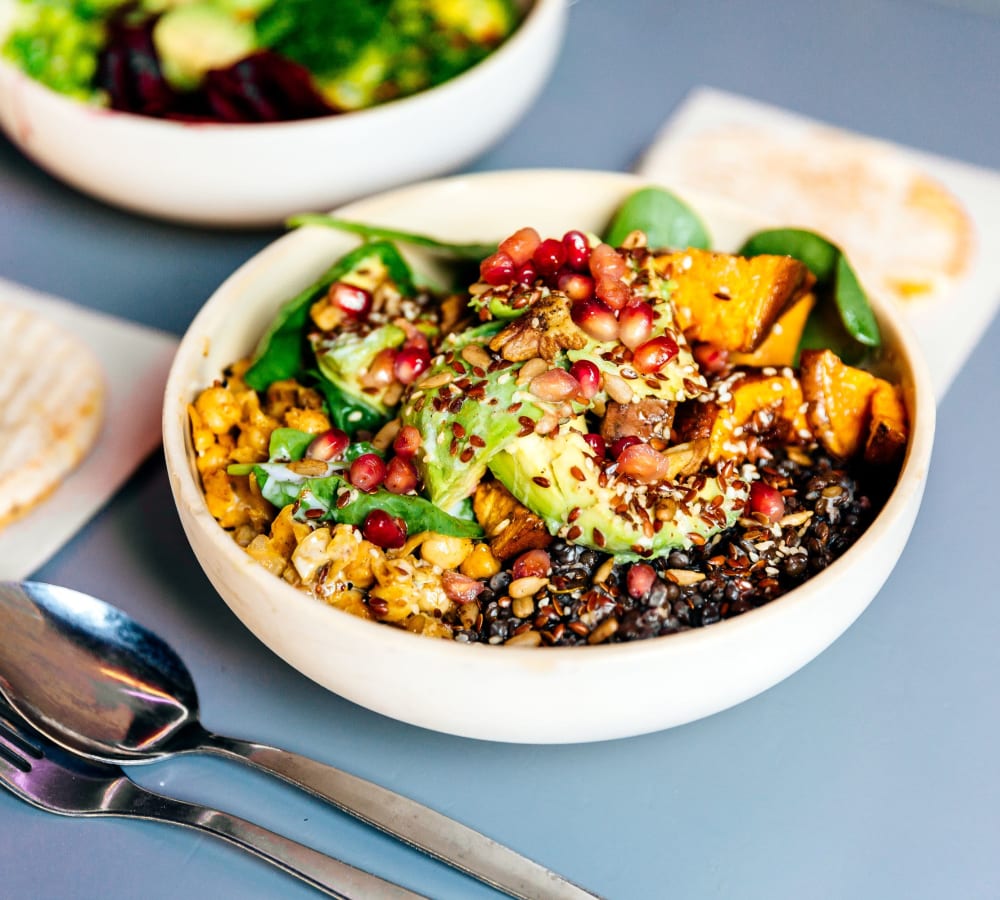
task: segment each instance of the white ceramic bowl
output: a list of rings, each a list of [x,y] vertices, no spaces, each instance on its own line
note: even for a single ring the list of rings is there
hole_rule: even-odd
[[[684,723],[729,707],[777,683],[816,656],[853,622],[879,590],[899,557],[918,510],[931,452],[935,412],[932,388],[913,336],[892,307],[874,297],[892,368],[903,386],[912,424],[912,437],[898,486],[873,525],[844,556],[811,581],[762,608],[704,628],[636,643],[562,648],[510,648],[460,644],[417,636],[352,616],[313,599],[269,574],[240,549],[209,515],[192,464],[186,404],[228,364],[249,353],[279,304],[308,284],[353,243],[349,236],[311,227],[283,237],[233,274],[200,311],[181,344],[166,387],[163,440],[172,488],[185,531],[208,577],[239,618],[273,651],[316,682],[370,709],[420,726],[465,736],[503,741],[551,743],[589,741],[640,734]],[[460,240],[495,240],[528,223],[551,235],[576,227],[599,231],[623,197],[644,183],[632,175],[576,171],[525,171],[493,173],[428,182],[367,199],[340,210],[344,216]],[[735,247],[761,223],[734,208],[688,196],[708,224],[718,247]]]
[[[54,93],[0,59],[0,125],[23,152],[48,171],[84,192],[129,210],[173,220],[205,225],[272,226],[295,212],[324,210],[355,197],[453,170],[477,156],[505,133],[536,97],[554,64],[564,33],[567,0],[525,0],[526,16],[512,37],[476,67],[437,87],[377,108],[298,122],[236,125],[184,124],[94,108]]]

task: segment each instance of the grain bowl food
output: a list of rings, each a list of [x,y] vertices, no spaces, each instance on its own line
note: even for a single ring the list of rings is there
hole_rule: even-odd
[[[892,490],[907,445],[909,424],[900,388],[879,374],[880,330],[863,291],[841,251],[817,234],[785,229],[754,233],[735,254],[714,252],[698,215],[668,192],[646,188],[627,197],[601,236],[575,229],[549,237],[523,226],[497,245],[461,244],[324,217],[303,217],[303,223],[358,232],[365,240],[279,309],[250,358],[235,361],[190,404],[191,440],[208,510],[250,556],[281,579],[340,609],[417,633],[465,642],[536,646],[617,643],[705,626],[765,604],[815,575],[847,550],[872,521]],[[414,245],[453,261],[454,284],[444,289],[413,272],[400,248]],[[468,279],[456,273],[476,262]]]

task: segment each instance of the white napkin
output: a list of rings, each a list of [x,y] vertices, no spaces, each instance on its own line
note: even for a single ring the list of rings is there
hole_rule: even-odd
[[[938,399],[942,397],[1000,307],[1000,173],[855,134],[764,103],[702,86],[694,90],[667,121],[642,160],[637,172],[682,193],[686,188],[706,193],[704,180],[695,183],[684,160],[696,140],[729,128],[752,128],[773,138],[775,150],[801,140],[806,131],[820,131],[833,143],[846,143],[870,149],[877,158],[880,174],[891,179],[895,159],[900,170],[916,167],[946,188],[959,202],[972,222],[978,247],[961,278],[948,292],[898,303],[918,337],[928,363]],[[761,215],[763,211],[741,195],[738,185],[730,184],[718,190],[727,200],[740,203]],[[753,174],[766,185],[771,173],[764,169]],[[810,226],[811,222],[782,222],[772,219],[774,225]],[[731,150],[739,153],[738,143]]]
[[[105,417],[98,440],[85,460],[62,482],[58,488],[27,515],[0,528],[0,580],[19,580],[31,574],[68,541],[108,500],[161,441],[162,400],[167,374],[178,341],[171,335],[90,310],[0,279],[0,303],[24,307],[57,323],[89,345],[103,364],[107,388]]]

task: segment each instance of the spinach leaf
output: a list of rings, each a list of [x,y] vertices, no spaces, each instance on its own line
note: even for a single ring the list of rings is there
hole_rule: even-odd
[[[314,434],[290,428],[276,428],[271,435],[269,445],[269,462],[285,462],[301,460],[309,446],[315,438]]]
[[[370,494],[351,488],[344,478],[338,475],[310,478],[292,473],[286,466],[268,463],[253,468],[263,496],[278,508],[294,503],[298,503],[295,519],[308,522],[329,521],[361,526],[369,513],[377,509],[403,519],[410,535],[428,531],[459,537],[482,537],[482,530],[476,522],[457,518],[446,513],[424,498],[408,495],[399,495],[380,489]],[[338,501],[343,490],[349,491],[350,501],[340,507]],[[321,509],[321,515],[306,516],[307,511]]]
[[[604,239],[610,246],[619,247],[631,231],[640,230],[646,234],[649,247],[656,249],[692,247],[702,249],[710,249],[711,238],[705,225],[693,210],[671,192],[661,188],[649,187],[635,192],[627,198],[615,214],[606,232]]]
[[[478,262],[497,251],[497,243],[454,243],[420,234],[347,220],[324,214],[304,213],[291,217],[287,222],[288,227],[298,227],[306,225],[315,225],[327,227],[361,236],[366,240],[386,240],[420,247],[454,259]]]
[[[305,368],[309,350],[306,339],[311,305],[324,295],[331,285],[351,272],[375,261],[379,262],[402,294],[412,296],[415,290],[410,269],[394,245],[386,242],[376,242],[360,246],[339,259],[312,285],[284,304],[261,339],[255,352],[253,364],[243,377],[245,381],[253,390],[264,391],[272,382],[298,376]]]
[[[746,256],[766,254],[790,256],[803,262],[815,276],[819,303],[811,317],[818,319],[808,331],[811,340],[822,340],[822,333],[815,328],[819,320],[818,314],[826,301],[825,294],[832,298],[844,329],[853,340],[867,347],[880,347],[881,333],[867,297],[846,257],[839,247],[814,232],[801,229],[774,229],[757,232],[745,242],[739,253]]]
[[[360,431],[366,431],[373,434],[387,421],[388,417],[378,410],[349,394],[317,372],[311,372],[312,379],[316,388],[322,392],[325,398],[329,417],[334,426],[341,429],[351,436]]]

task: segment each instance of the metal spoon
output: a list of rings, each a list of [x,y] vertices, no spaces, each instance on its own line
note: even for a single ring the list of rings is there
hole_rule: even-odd
[[[146,763],[178,753],[207,752],[246,762],[297,786],[442,861],[514,897],[576,900],[596,896],[472,829],[385,788],[319,762],[273,747],[211,734],[199,724],[197,691],[185,664],[165,642],[113,606],[88,595],[62,587],[32,582],[0,582],[0,692],[20,715],[52,741],[84,757],[117,764]]]

